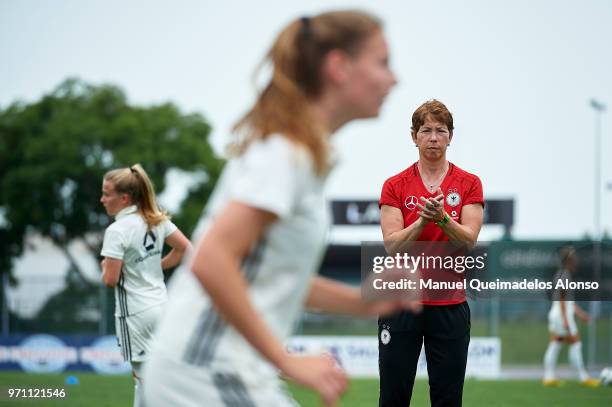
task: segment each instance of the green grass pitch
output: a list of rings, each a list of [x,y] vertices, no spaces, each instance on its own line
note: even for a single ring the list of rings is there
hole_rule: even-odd
[[[80,385],[64,385],[65,375],[38,375],[10,372],[2,372],[0,376],[0,406],[7,407],[59,406],[64,407],[104,407],[131,406],[132,390],[132,379],[128,376],[101,376],[93,374],[79,373],[74,374],[79,378]],[[581,387],[576,382],[569,382],[562,388],[543,388],[539,381],[489,381],[467,380],[464,391],[464,406],[503,406],[522,407],[539,406],[573,407],[606,406],[612,405],[612,387],[590,389]],[[340,405],[346,407],[377,406],[378,390],[377,380],[352,380],[349,391],[344,396]],[[41,399],[26,399],[16,400],[8,398],[7,389],[11,387],[34,388],[64,388],[67,394],[66,398],[61,400]],[[291,385],[290,389],[301,406],[308,407],[322,406],[317,395],[307,390]],[[417,380],[411,406],[429,406],[427,382],[423,380]]]

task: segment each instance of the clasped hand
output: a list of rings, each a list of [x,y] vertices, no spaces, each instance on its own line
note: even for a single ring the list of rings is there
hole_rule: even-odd
[[[417,203],[417,207],[421,210],[417,213],[424,219],[431,222],[438,222],[444,219],[445,214],[444,205],[444,195],[442,190],[439,187],[437,191],[438,195],[432,198],[419,197],[422,203]]]

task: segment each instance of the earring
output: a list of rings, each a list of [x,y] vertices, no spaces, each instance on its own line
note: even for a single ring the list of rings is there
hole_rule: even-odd
[[[447,147],[450,147],[451,144],[449,144],[451,143],[447,144]]]
[[[418,144],[415,143],[415,147],[419,148],[418,147]]]

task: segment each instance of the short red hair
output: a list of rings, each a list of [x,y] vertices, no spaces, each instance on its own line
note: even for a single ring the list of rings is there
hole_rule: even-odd
[[[445,105],[441,102],[435,99],[425,102],[414,111],[412,118],[412,125],[411,130],[414,135],[429,117],[432,120],[446,125],[451,135],[454,129],[452,115]]]

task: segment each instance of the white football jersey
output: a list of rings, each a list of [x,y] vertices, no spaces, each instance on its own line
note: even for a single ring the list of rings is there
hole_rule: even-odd
[[[133,205],[121,210],[115,217],[115,221],[106,229],[101,254],[102,256],[122,260],[123,264],[120,279],[115,288],[115,316],[127,317],[167,301],[167,293],[161,265],[162,252],[166,237],[178,229],[171,221],[166,220],[149,230],[144,220],[137,210],[137,206]]]
[[[206,234],[215,216],[232,200],[276,214],[278,218],[266,231],[243,263],[242,271],[249,286],[249,296],[255,308],[275,335],[283,342],[287,339],[301,314],[312,276],[317,271],[322,257],[328,225],[328,216],[323,194],[324,178],[316,175],[311,157],[307,151],[280,135],[273,135],[263,140],[254,141],[243,154],[228,162],[191,240],[196,242]],[[228,325],[217,311],[198,280],[187,267],[182,266],[172,278],[169,289],[169,300],[164,316],[160,322],[152,358],[160,356],[191,365],[224,368],[233,367],[249,374],[273,373],[271,367],[232,326]]]
[[[559,269],[552,280],[553,286],[553,300],[549,316],[551,318],[561,318],[562,316],[560,299],[563,294],[566,310],[566,317],[573,319],[574,317],[574,313],[575,295],[574,290],[568,289],[569,290],[555,289],[558,281],[573,281],[572,274],[571,272],[565,269]]]

